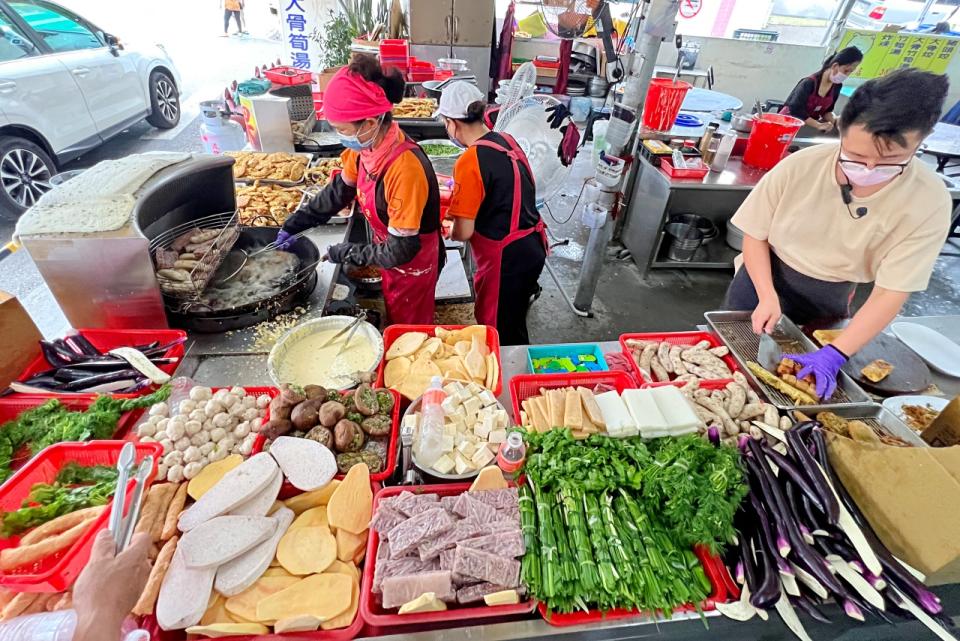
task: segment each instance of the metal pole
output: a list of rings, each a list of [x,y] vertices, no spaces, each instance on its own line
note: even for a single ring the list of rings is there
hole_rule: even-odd
[[[857,0],[842,0],[833,16],[832,16],[830,25],[821,41],[821,46],[827,46],[828,54],[836,48],[844,25]]]
[[[921,25],[935,2],[935,0],[926,0],[926,1],[920,14],[917,21],[918,25]]]
[[[576,311],[589,313],[602,270],[606,254],[606,248],[612,240],[614,224],[613,216],[607,210],[602,224],[591,226],[589,238],[585,248],[579,283],[573,305]]]

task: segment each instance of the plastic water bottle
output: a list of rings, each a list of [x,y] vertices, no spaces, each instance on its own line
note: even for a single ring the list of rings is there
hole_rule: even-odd
[[[422,397],[419,437],[414,446],[417,461],[421,466],[432,467],[443,453],[442,444],[444,429],[444,412],[442,404],[446,397],[440,377],[433,377],[430,386],[425,392]]]
[[[70,609],[51,612],[45,612],[17,617],[0,623],[0,641],[72,641],[77,623],[75,610]],[[121,626],[120,633],[123,641],[149,641],[150,635],[147,631],[138,628],[135,620],[131,617],[127,617]]]
[[[512,432],[507,436],[507,440],[501,444],[497,457],[497,463],[504,477],[509,480],[515,480],[519,475],[525,460],[525,446],[520,432]]]

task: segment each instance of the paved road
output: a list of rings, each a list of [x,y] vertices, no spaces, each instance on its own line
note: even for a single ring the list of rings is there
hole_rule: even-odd
[[[280,52],[276,26],[267,9],[267,0],[248,0],[246,14],[249,37],[222,37],[222,11],[216,1],[168,0],[162,3],[132,2],[128,0],[59,0],[65,5],[121,39],[124,43],[157,42],[164,44],[182,76],[183,118],[177,128],[166,131],[156,130],[144,122],[133,126],[77,160],[61,168],[65,170],[89,167],[105,159],[112,159],[146,151],[199,151],[203,148],[199,138],[199,101],[217,98],[232,80],[250,77],[255,66],[276,60]],[[43,333],[57,336],[69,326],[56,307],[51,295],[26,252],[20,251],[0,263],[0,290],[15,294],[27,308]],[[0,245],[13,234],[13,224],[0,220]]]

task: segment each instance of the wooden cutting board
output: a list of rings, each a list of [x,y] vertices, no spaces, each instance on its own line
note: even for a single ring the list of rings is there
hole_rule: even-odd
[[[881,333],[848,361],[843,370],[865,389],[881,396],[888,396],[919,393],[927,389],[932,383],[930,371],[924,361],[898,339],[891,335]],[[894,370],[884,379],[876,383],[868,380],[861,373],[861,369],[879,357],[894,366]]]

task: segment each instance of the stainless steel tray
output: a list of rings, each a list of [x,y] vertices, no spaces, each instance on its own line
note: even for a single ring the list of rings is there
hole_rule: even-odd
[[[756,389],[760,390],[773,405],[782,410],[810,408],[812,406],[799,406],[791,399],[781,392],[759,381],[747,368],[746,361],[756,361],[759,347],[759,337],[753,333],[750,312],[712,311],[704,314],[708,324],[713,331],[728,348]],[[841,371],[838,377],[838,389],[830,399],[817,407],[830,410],[852,404],[870,404],[873,400],[847,374]],[[773,336],[778,343],[793,342],[798,343],[804,352],[813,352],[819,348],[803,334],[799,327],[783,315]]]
[[[916,447],[930,447],[925,441],[894,414],[879,404],[871,403],[860,405],[849,405],[828,407],[808,406],[796,408],[790,412],[792,419],[797,420],[795,413],[800,412],[811,418],[815,418],[816,414],[824,411],[831,412],[846,420],[859,420],[876,430],[880,430],[898,438]]]

